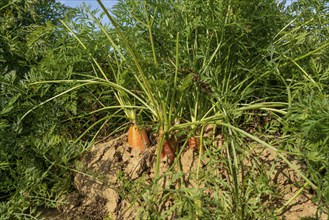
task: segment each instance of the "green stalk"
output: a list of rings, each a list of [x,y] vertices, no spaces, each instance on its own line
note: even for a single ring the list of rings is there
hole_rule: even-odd
[[[198,160],[197,167],[197,174],[196,179],[198,180],[197,189],[198,191],[199,187],[199,175],[201,164],[202,152],[203,154],[202,150],[203,146],[203,139],[204,129],[207,124],[204,124],[201,129],[200,133],[200,137],[199,150]]]
[[[156,67],[158,66],[158,64],[156,54],[154,43],[152,29],[152,24],[153,26],[154,17],[151,22],[149,18],[149,17],[146,13],[147,23],[147,27],[150,39],[152,51],[153,56],[153,60]],[[156,12],[157,11],[153,12],[156,13]]]
[[[199,143],[200,141],[199,148],[199,152],[197,166],[197,174],[196,178],[198,182],[197,183],[197,193],[199,194],[200,181],[199,176],[201,164],[201,161],[203,153],[203,139],[204,129],[207,124],[204,124],[201,129],[200,136],[200,138]],[[197,219],[202,216],[202,203],[200,198],[198,197],[195,202],[198,207],[197,211],[196,209],[196,213]]]
[[[231,128],[228,128],[229,134],[231,138],[230,142],[231,142],[230,146],[231,146],[233,158],[233,166],[230,168],[231,170],[233,181],[234,187],[235,203],[236,205],[240,205],[239,194],[239,189],[238,172],[239,169],[237,155],[233,138],[233,133]],[[243,218],[244,213],[241,213],[242,220]],[[230,155],[230,151],[229,150],[227,154]],[[237,208],[236,206],[236,211],[238,211]]]
[[[322,89],[320,87],[307,72],[294,60],[291,60],[291,62],[299,68],[306,77],[307,78],[320,90],[318,91],[322,91]]]
[[[91,12],[88,7],[87,8],[84,2],[83,4],[85,9],[86,9],[90,16],[92,16],[93,20],[94,21],[96,22],[99,28],[100,28],[102,32],[110,42],[111,44],[111,46],[113,46],[115,50],[113,50],[115,54],[114,58],[117,59],[116,54],[117,51],[118,53],[119,54],[121,58],[125,60],[125,58],[123,54],[121,53],[119,48],[117,44],[115,44],[115,43],[108,33],[107,29],[106,31],[103,25],[100,21],[100,20],[95,17]]]
[[[239,108],[238,110],[240,111],[244,111],[258,109],[266,109],[278,107],[287,107],[288,104],[284,102],[261,102],[263,103],[250,104],[244,107]],[[286,112],[281,112],[284,113]]]
[[[171,125],[172,123],[172,117],[173,109],[176,103],[175,103],[177,83],[178,70],[179,62],[179,33],[178,31],[176,38],[176,56],[175,71],[174,80],[173,91],[171,97],[169,109],[169,113],[168,114],[169,120],[168,120]]]
[[[84,84],[77,86],[66,91],[58,95],[56,95],[56,97],[51,98],[51,100],[47,100],[47,102],[52,100],[61,95],[62,95],[79,87],[80,87],[91,84],[97,84],[105,86],[108,86],[118,91],[122,91],[125,92],[135,98],[139,101],[153,114],[155,114],[155,112],[153,108],[149,105],[142,99],[138,96],[129,90],[120,85],[117,84],[109,81],[105,81],[96,77],[94,78],[99,80],[50,80],[38,82],[31,83],[30,85],[40,84],[53,83],[78,83],[76,82],[84,83]]]
[[[139,74],[142,80],[140,81],[136,75],[135,77],[137,81],[138,81],[140,86],[143,90],[154,108],[153,113],[161,120],[159,121],[163,120],[160,113],[158,109],[158,105],[156,101],[150,86],[148,82],[145,74],[138,60],[138,58],[135,52],[131,46],[130,45],[127,39],[123,34],[118,26],[115,21],[109,13],[101,1],[102,0],[97,0],[97,1],[106,15],[107,16],[114,27],[117,33],[120,38],[124,43],[127,48],[128,52],[131,56],[135,64]]]
[[[284,209],[294,200],[299,196],[308,185],[308,182],[306,182],[291,198],[281,207],[275,211],[276,214],[280,214],[283,210]]]
[[[302,178],[311,186],[316,190],[319,188],[301,172],[297,167],[290,163],[290,161],[284,156],[282,154],[278,149],[265,142],[261,140],[257,137],[246,132],[245,131],[234,126],[220,121],[216,122],[220,125],[230,128],[250,138],[263,145],[277,153],[280,158],[292,169]]]
[[[80,141],[83,136],[85,136],[88,132],[89,131],[94,127],[103,121],[107,121],[106,122],[109,120],[119,111],[121,110],[118,110],[117,112],[113,114],[113,115],[106,117],[104,117],[100,119],[87,128],[74,142],[73,144],[79,143],[77,142]]]
[[[325,44],[312,51],[309,52],[299,57],[294,59],[293,61],[297,62],[298,61],[307,57],[325,48],[328,46],[329,46],[329,42]]]
[[[74,32],[64,21],[60,20],[60,21],[69,31],[73,36],[79,43],[83,48],[83,49],[87,50],[87,47],[85,45],[80,39]],[[101,72],[103,76],[106,81],[109,81],[107,77],[98,63],[94,57],[91,57],[91,58]]]
[[[23,120],[26,116],[37,108],[57,98],[63,95],[79,88],[87,85],[94,84],[90,82],[86,82],[86,83],[76,86],[73,87],[60,93],[61,94],[58,94],[42,102],[35,106],[31,109],[26,112],[21,118],[20,120]],[[44,81],[44,83],[49,83],[49,81]],[[38,83],[33,83],[29,85],[37,84]]]
[[[89,7],[85,7],[86,9],[92,17],[93,19],[98,25],[107,38],[111,43],[112,45],[116,50],[114,50],[114,56],[118,67],[120,66],[118,60],[116,56],[116,51],[118,51],[118,52],[123,59],[125,59],[120,51],[118,47],[114,42],[98,19],[92,14],[88,8]],[[80,39],[65,22],[61,21],[62,23],[70,32],[85,50],[87,50],[87,48],[83,42]],[[121,92],[115,92],[114,90],[114,94],[118,102],[123,106],[128,104],[129,106],[130,102],[125,100],[123,98],[125,94],[117,94]],[[94,57],[91,57],[91,58],[97,67],[97,68],[101,73],[106,81],[109,82],[109,81],[105,73],[102,68]],[[128,109],[123,109],[127,116],[131,121],[135,120],[135,115],[133,111]],[[117,75],[115,75],[116,82],[118,83],[119,80]],[[111,68],[114,74],[116,72],[111,65]]]
[[[163,146],[165,138],[165,136],[164,131],[160,138],[157,154],[156,163],[155,165],[154,180],[156,187],[157,190],[157,184],[159,177],[160,164],[161,158],[161,153]]]

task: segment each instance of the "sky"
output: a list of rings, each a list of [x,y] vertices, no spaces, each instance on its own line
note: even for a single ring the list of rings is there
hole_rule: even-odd
[[[88,6],[91,6],[92,11],[93,10],[101,7],[99,5],[97,1],[98,0],[58,0],[55,2],[59,2],[66,5],[66,6],[73,7],[77,7],[82,6],[83,2],[84,3]],[[111,9],[117,2],[117,0],[102,0],[102,2],[107,9]],[[101,21],[103,24],[108,23],[109,23],[109,18],[108,20],[107,16],[103,16],[103,18]]]
[[[58,0],[56,1],[64,4],[70,7],[77,7],[81,5],[82,5],[83,2],[88,5],[92,5],[90,6],[94,9],[98,7],[100,7],[99,6],[96,0]],[[113,5],[117,3],[117,0],[102,0],[102,2],[107,8],[111,8]]]

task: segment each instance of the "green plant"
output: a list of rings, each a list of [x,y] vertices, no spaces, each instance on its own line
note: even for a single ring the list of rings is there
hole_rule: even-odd
[[[306,164],[307,170],[307,174],[311,180],[319,185],[319,190],[317,190],[317,201],[322,209],[328,213],[328,194],[329,190],[328,179],[329,175],[328,173],[329,165],[327,160],[328,156],[329,138],[328,140],[329,122],[328,96],[320,93],[310,92],[309,94],[306,90],[306,93],[301,93],[297,102],[295,102],[292,108],[290,117],[288,119],[292,131],[294,131],[293,140],[299,144],[299,148],[292,149],[297,152],[302,161]]]
[[[73,144],[72,139],[77,136],[66,132],[70,130],[77,133],[77,129],[72,129],[72,124],[62,122],[67,120],[73,115],[77,114],[79,94],[75,93],[68,94],[52,102],[45,103],[44,100],[52,96],[54,92],[60,92],[66,90],[65,86],[55,88],[51,85],[39,86],[30,86],[30,82],[51,78],[71,78],[73,74],[72,64],[83,56],[69,54],[70,45],[65,39],[68,35],[55,26],[60,19],[70,19],[75,12],[54,1],[27,2],[21,1],[1,1],[0,6],[1,33],[0,42],[0,144],[0,173],[1,177],[0,188],[0,213],[1,219],[20,219],[37,218],[40,212],[36,207],[55,207],[63,203],[61,196],[71,189],[72,172],[70,170],[71,162],[78,157],[87,148],[81,141]],[[31,109],[35,109],[22,120],[20,119]],[[43,107],[36,109],[36,104]],[[63,46],[63,41],[69,44]],[[66,66],[64,60],[68,62]]]

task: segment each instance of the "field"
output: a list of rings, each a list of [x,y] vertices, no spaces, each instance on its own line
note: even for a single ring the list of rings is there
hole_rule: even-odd
[[[1,219],[232,219],[328,219],[329,203],[329,60],[329,7],[326,1],[306,0],[296,1],[287,6],[285,2],[270,0],[240,1],[236,0],[154,1],[121,0],[113,9],[107,9],[105,2],[98,0],[100,11],[93,11],[86,6],[77,9],[69,8],[52,0],[38,2],[8,1],[0,3],[1,34],[0,39],[0,215]],[[100,22],[105,15],[111,23]]]

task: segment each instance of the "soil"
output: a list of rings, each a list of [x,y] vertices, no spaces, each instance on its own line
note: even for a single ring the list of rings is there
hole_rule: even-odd
[[[59,210],[50,210],[43,216],[47,219],[53,220],[60,219],[90,219],[94,220],[109,219],[134,219],[136,214],[134,210],[137,210],[136,204],[126,200],[122,197],[122,179],[130,181],[137,181],[141,179],[147,182],[151,182],[154,178],[156,155],[155,147],[148,149],[143,153],[128,146],[126,134],[93,146],[90,151],[84,154],[77,164],[77,172],[74,178],[74,186],[76,190],[66,197],[68,204],[59,208]],[[278,190],[282,196],[280,200],[281,206],[287,202],[301,187],[295,184],[302,184],[302,180],[283,162],[277,160],[277,155],[273,152],[255,147],[253,152],[254,156],[259,156],[267,169],[271,171],[272,163],[277,163],[271,173],[273,183],[278,186]],[[317,207],[312,201],[312,193],[305,191],[292,201],[279,215],[279,219],[295,220],[307,217],[315,217]],[[194,149],[187,149],[182,152],[180,159],[181,168],[184,173],[188,175],[191,170],[195,170],[197,165],[197,154]],[[160,168],[160,175],[170,168],[169,163],[166,158],[161,161]],[[195,187],[193,180],[186,177],[186,185],[191,188]],[[263,204],[273,202],[270,197]],[[302,166],[296,161],[290,161],[297,166]],[[163,206],[171,206],[170,201],[167,201]],[[203,161],[202,166],[206,166],[208,161]],[[327,219],[328,217],[324,215],[319,219]],[[248,164],[248,159],[243,163]],[[163,184],[167,184],[164,179]],[[275,202],[279,202],[276,197]]]

